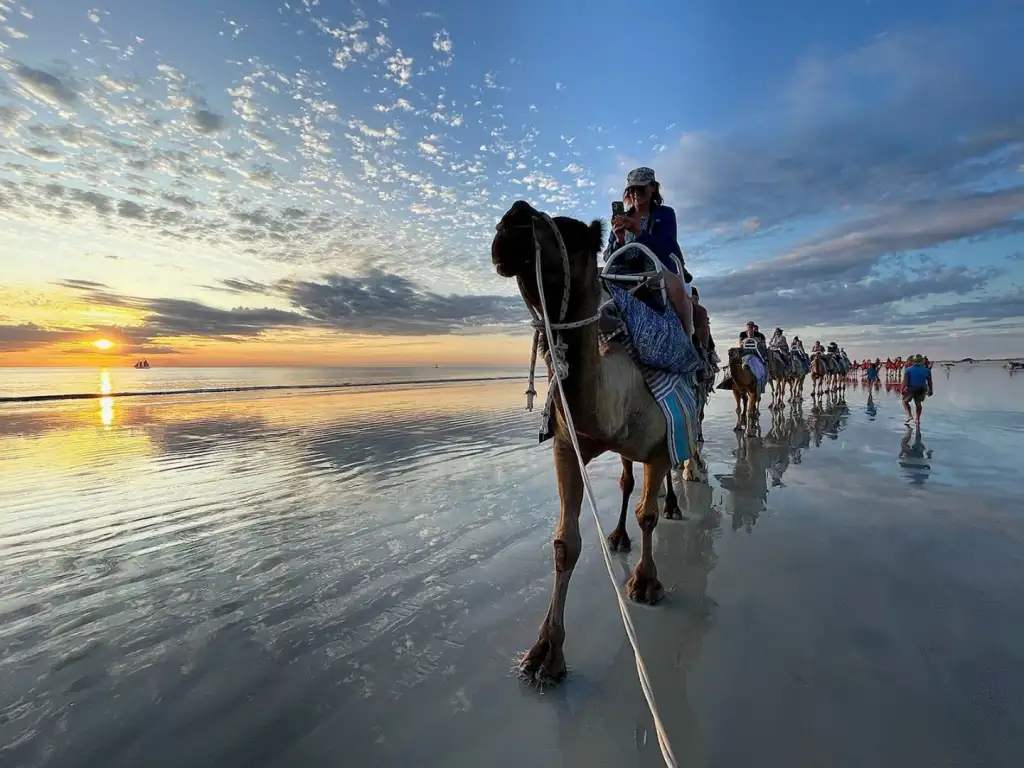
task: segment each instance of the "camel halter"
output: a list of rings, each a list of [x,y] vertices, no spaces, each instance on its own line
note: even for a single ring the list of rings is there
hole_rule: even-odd
[[[527,298],[521,278],[517,278],[520,290],[534,320],[535,333],[531,363],[529,388],[527,392],[528,410],[532,410],[534,374],[538,344],[541,331],[545,333],[553,375],[548,392],[548,401],[544,413],[546,418],[550,411],[554,390],[558,389],[568,433],[578,461],[585,492],[591,508],[606,570],[613,587],[625,632],[633,650],[638,678],[653,721],[662,758],[667,768],[679,768],[657,708],[651,682],[640,652],[636,631],[620,589],[612,561],[601,532],[601,524],[595,497],[582,455],[567,398],[561,382],[568,376],[568,366],[565,359],[566,345],[557,331],[579,328],[598,321],[600,313],[585,319],[568,323],[564,321],[568,306],[570,290],[570,265],[567,251],[560,233],[551,218],[545,214],[539,215],[553,232],[557,241],[564,271],[563,294],[557,323],[551,323],[544,293],[541,261],[542,249],[536,228],[536,218],[531,225],[535,246],[535,268],[541,312],[537,312]]]
[[[532,412],[536,395],[535,376],[539,343],[547,321],[550,328],[557,331],[578,329],[599,321],[600,313],[579,321],[565,322],[570,296],[571,273],[568,253],[560,232],[549,215],[541,213],[540,217],[554,234],[559,249],[563,270],[563,289],[557,324],[549,322],[543,289],[542,266],[542,244],[537,234],[536,217],[530,223],[535,249],[535,270],[543,317],[535,309],[526,294],[522,278],[516,278],[520,292],[531,314],[534,331],[528,385],[526,392],[526,410]],[[561,381],[568,377],[567,347],[560,332],[552,339],[547,339],[548,345],[545,357],[552,370],[554,377]],[[542,415],[542,423],[547,424],[554,401],[554,387],[549,387],[545,405]]]

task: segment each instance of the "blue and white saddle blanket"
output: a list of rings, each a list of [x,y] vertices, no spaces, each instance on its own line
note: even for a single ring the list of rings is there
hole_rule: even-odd
[[[758,387],[758,393],[763,395],[767,379],[767,371],[762,360],[758,355],[753,354],[749,354],[742,357],[743,366],[744,364],[756,378]]]
[[[612,285],[608,288],[613,300],[603,307],[598,343],[602,348],[614,341],[625,349],[640,369],[645,382],[665,416],[670,457],[673,467],[680,467],[697,452],[696,438],[698,433],[698,396],[696,375],[703,362],[673,311],[668,308],[664,314],[655,311],[624,289]],[[541,443],[554,435],[554,413],[547,423],[541,426]]]

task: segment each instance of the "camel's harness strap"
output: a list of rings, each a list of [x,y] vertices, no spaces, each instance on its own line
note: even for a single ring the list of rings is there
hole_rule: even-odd
[[[519,279],[520,290],[533,317],[535,333],[531,363],[527,407],[532,410],[534,375],[539,338],[544,331],[552,373],[543,419],[548,419],[556,387],[560,397],[567,431],[578,460],[583,484],[593,515],[605,567],[614,589],[623,626],[634,653],[638,678],[655,727],[659,746],[665,764],[670,768],[677,768],[677,763],[657,708],[651,682],[640,652],[636,631],[620,589],[612,561],[601,532],[601,524],[595,497],[583,458],[562,381],[568,376],[568,367],[565,357],[567,346],[557,331],[580,328],[598,321],[599,313],[583,320],[566,323],[565,318],[568,309],[570,288],[570,266],[568,253],[560,232],[549,216],[541,214],[543,220],[553,234],[557,242],[564,271],[563,293],[557,323],[551,323],[544,294],[542,268],[542,246],[536,230],[536,218],[533,223],[533,237],[535,245],[535,264],[537,287],[541,309],[540,314],[533,308]]]

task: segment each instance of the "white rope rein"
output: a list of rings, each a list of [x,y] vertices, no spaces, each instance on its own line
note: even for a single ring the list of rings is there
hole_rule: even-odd
[[[531,363],[530,389],[532,390],[538,338],[543,327],[554,373],[549,386],[547,416],[554,389],[558,390],[568,431],[578,462],[586,494],[592,511],[601,551],[609,578],[612,583],[624,629],[633,650],[639,681],[653,720],[661,753],[666,766],[673,768],[678,766],[657,708],[651,682],[641,655],[635,629],[616,577],[613,564],[601,532],[601,523],[594,494],[582,455],[562,380],[569,374],[564,358],[565,343],[559,337],[556,341],[555,331],[582,327],[597,321],[597,316],[570,323],[563,322],[568,308],[570,267],[567,250],[555,223],[546,215],[541,216],[554,234],[558,244],[565,274],[559,322],[553,325],[550,320],[544,294],[540,244],[535,225],[533,231],[536,248],[535,264],[537,284],[541,308],[540,316],[529,304],[537,330],[535,335],[533,359]],[[562,355],[562,367],[557,366],[558,354]],[[528,390],[528,406],[532,406],[532,399]]]

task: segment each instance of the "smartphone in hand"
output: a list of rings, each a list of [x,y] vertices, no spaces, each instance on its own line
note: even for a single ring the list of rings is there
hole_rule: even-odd
[[[612,202],[611,206],[612,208],[612,216],[625,216],[625,210],[623,201],[617,200]]]

